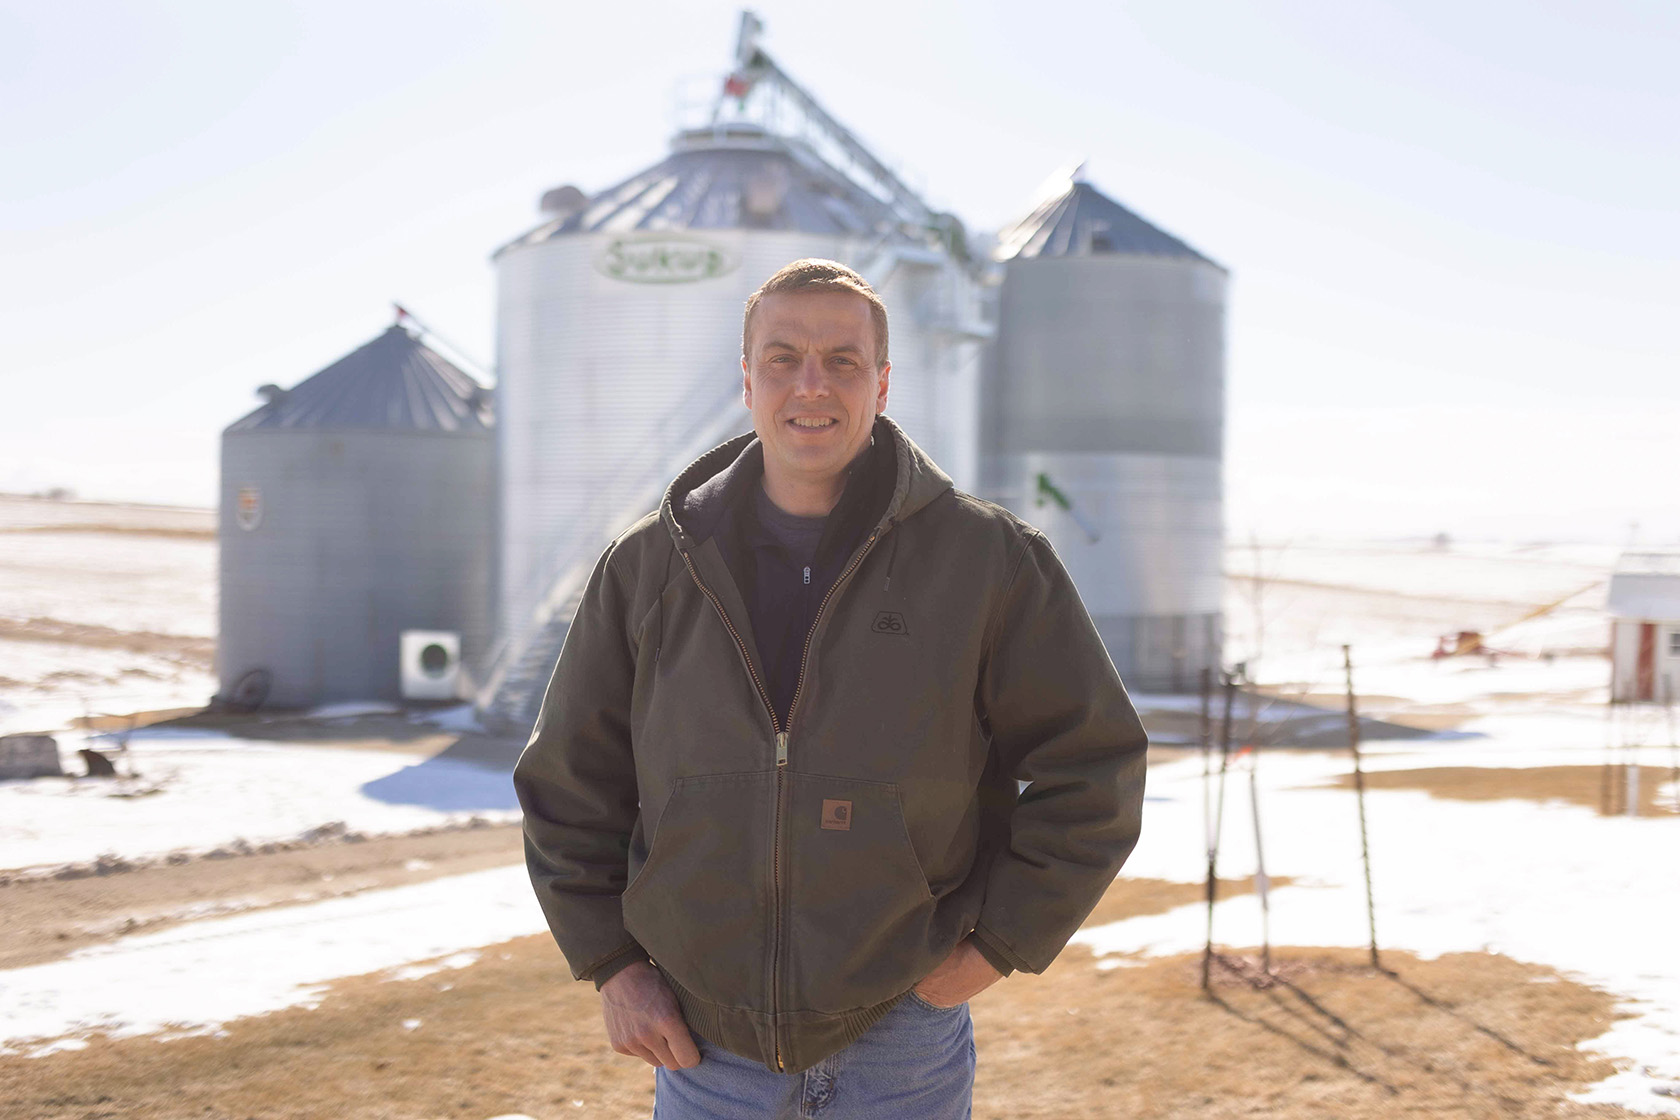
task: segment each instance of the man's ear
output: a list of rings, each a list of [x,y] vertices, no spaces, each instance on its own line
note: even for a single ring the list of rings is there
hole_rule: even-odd
[[[876,414],[886,412],[891,364],[889,360],[883,363],[879,372],[876,406]]]
[[[741,360],[742,373],[743,399],[744,405],[750,410],[752,406],[752,390],[750,374],[748,371],[746,359],[744,355]]]

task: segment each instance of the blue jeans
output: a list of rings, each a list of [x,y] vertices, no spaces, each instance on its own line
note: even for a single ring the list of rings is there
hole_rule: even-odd
[[[800,1074],[781,1074],[715,1046],[694,1035],[702,1060],[696,1068],[676,1070],[657,1068],[654,1120],[880,1120],[969,1120],[976,1060],[968,1004],[939,1009],[911,992],[850,1045]]]

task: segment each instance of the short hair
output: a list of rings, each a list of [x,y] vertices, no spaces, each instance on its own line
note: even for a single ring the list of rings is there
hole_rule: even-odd
[[[742,358],[748,357],[750,328],[754,312],[761,299],[767,295],[810,291],[845,291],[857,294],[868,301],[876,339],[875,366],[878,371],[888,360],[888,320],[885,304],[869,283],[857,272],[836,261],[818,258],[804,258],[790,263],[777,271],[756,291],[749,296],[745,304],[742,333]]]

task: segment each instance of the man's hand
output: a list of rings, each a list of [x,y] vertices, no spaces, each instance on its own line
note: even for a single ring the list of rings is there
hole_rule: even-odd
[[[700,1055],[669,986],[650,962],[638,961],[615,974],[604,983],[600,991],[607,1034],[613,1050],[624,1055],[640,1057],[651,1065],[672,1069],[691,1068],[700,1064]]]
[[[949,955],[914,987],[914,992],[928,1002],[941,1007],[953,1007],[968,1000],[1002,978],[1001,974],[992,966],[972,943],[971,939],[966,938],[957,944]]]

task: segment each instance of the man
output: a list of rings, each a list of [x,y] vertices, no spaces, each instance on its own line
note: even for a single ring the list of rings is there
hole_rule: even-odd
[[[609,545],[593,572],[514,779],[524,811],[528,869],[551,928],[576,977],[597,982],[612,1049],[656,1065],[656,1116],[966,1117],[975,1063],[967,1001],[1012,970],[1042,972],[1100,898],[1138,838],[1147,738],[1072,583],[1043,536],[1004,510],[963,493],[885,416],[890,372],[886,308],[862,277],[833,261],[801,260],[782,269],[748,300],[743,325],[743,396],[755,429],[702,456],[671,484],[660,507]]]

